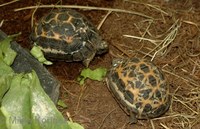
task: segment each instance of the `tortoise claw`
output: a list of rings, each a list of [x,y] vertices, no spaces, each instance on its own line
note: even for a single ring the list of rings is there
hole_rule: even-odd
[[[90,60],[86,59],[84,60],[83,61],[83,65],[86,67],[88,67],[90,62]]]
[[[94,57],[95,55],[95,53],[93,54],[89,57],[82,61],[83,65],[87,67],[89,66],[89,64]]]
[[[129,120],[129,124],[133,124],[137,123],[137,119],[134,113],[131,112],[130,115]]]

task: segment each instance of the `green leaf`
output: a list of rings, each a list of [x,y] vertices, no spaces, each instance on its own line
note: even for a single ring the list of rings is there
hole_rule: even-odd
[[[62,107],[63,108],[67,108],[67,106],[62,100],[58,100],[58,101],[57,105]]]
[[[8,66],[0,57],[0,78],[1,76],[5,76],[5,75],[14,73],[14,72],[10,66]]]
[[[11,65],[13,62],[16,56],[16,52],[11,49],[10,46],[10,41],[13,39],[9,38],[4,39],[6,40],[0,41],[0,104],[1,106],[2,99],[5,94],[8,90],[10,86],[11,81],[14,74],[13,70],[12,69],[9,65]]]
[[[28,124],[31,122],[30,115],[31,117],[30,108],[30,96],[29,98],[30,91],[28,86],[30,86],[30,82],[29,82],[27,77],[22,74],[19,75],[14,77],[11,81],[10,89],[9,90],[5,95],[3,98],[2,103],[1,110],[3,114],[6,118],[6,125],[8,129],[23,129],[23,128],[27,129],[31,129],[31,124]]]
[[[8,74],[10,75],[4,75],[0,77],[0,104],[1,106],[2,99],[3,97],[10,87],[10,85],[11,81],[10,81],[12,78],[13,77],[12,74]]]
[[[35,72],[31,72],[33,73],[28,75],[32,78],[31,87],[31,95],[32,115],[32,119],[34,119],[34,126],[32,127],[40,127],[40,128],[44,127],[47,129],[70,129],[70,127],[68,126],[66,121],[62,115],[57,109],[54,104],[49,97],[44,91],[40,85],[40,83]]]
[[[88,68],[84,69],[83,69],[81,73],[79,78],[78,79],[78,80],[80,84],[80,85],[84,84],[85,79],[88,78],[94,80],[101,81],[106,74],[107,73],[107,69],[105,68],[98,68],[94,70],[92,70]]]
[[[13,62],[17,54],[15,51],[10,48],[10,42],[12,41],[12,37],[8,37],[4,39],[5,40],[0,41],[0,58],[3,59],[3,60],[6,64],[10,66]]]
[[[6,126],[6,118],[1,111],[0,109],[0,125],[1,129],[8,129]]]
[[[68,124],[71,128],[72,129],[84,129],[82,126],[77,123],[71,122],[69,121],[67,122]]]
[[[35,45],[35,47],[34,45],[30,52],[38,61],[46,65],[51,65],[54,64],[50,61],[46,60],[46,58],[45,58],[43,53],[39,47]]]
[[[21,74],[17,75],[12,79],[10,88],[3,98],[2,103],[1,110],[3,114],[6,118],[6,127],[9,129],[63,129],[71,129],[62,115],[57,109],[54,104],[42,88],[35,72],[33,71],[32,73],[26,74]]]

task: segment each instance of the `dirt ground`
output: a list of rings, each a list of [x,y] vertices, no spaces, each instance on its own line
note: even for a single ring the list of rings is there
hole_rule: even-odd
[[[110,68],[112,58],[117,57],[138,57],[152,59],[155,64],[162,69],[166,76],[170,85],[170,93],[173,97],[172,104],[168,112],[161,117],[151,120],[139,120],[137,124],[128,125],[129,118],[119,106],[111,95],[103,81],[102,82],[87,80],[84,86],[80,86],[76,80],[81,71],[85,67],[80,63],[76,63],[54,62],[54,65],[47,67],[50,72],[61,82],[62,86],[60,90],[60,98],[69,106],[65,109],[58,108],[66,118],[68,112],[73,121],[80,123],[87,129],[151,129],[198,129],[200,125],[200,49],[200,4],[199,0],[111,0],[87,0],[59,1],[55,0],[29,1],[21,0],[11,4],[2,6],[8,0],[0,0],[0,16],[1,30],[8,34],[23,33],[17,38],[17,42],[25,48],[30,49],[29,35],[31,31],[31,19],[34,9],[27,9],[19,11],[14,11],[14,9],[36,5],[40,2],[41,5],[49,5],[54,4],[91,6],[115,9],[129,10],[130,12],[125,12],[113,10],[109,15],[107,11],[101,9],[97,10],[91,10],[75,9],[82,13],[97,26],[105,19],[100,29],[103,39],[109,43],[109,53],[95,58],[91,63],[89,67],[93,69],[100,67]],[[53,8],[39,8],[34,15],[34,20],[37,20]]]

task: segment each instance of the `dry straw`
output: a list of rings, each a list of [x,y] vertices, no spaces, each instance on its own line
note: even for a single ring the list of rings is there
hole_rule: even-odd
[[[141,37],[129,35],[124,35],[122,36],[130,38],[139,39],[141,41],[146,40],[144,41],[148,41],[154,45],[156,46],[152,49],[152,50],[145,54],[146,55],[142,58],[145,58],[146,56],[150,56],[150,54],[154,52],[153,56],[152,57],[151,61],[153,61],[153,60],[158,53],[159,56],[163,56],[164,55],[166,51],[168,46],[173,42],[176,37],[179,27],[180,29],[181,23],[180,25],[179,20],[176,20],[174,24],[171,26],[167,32],[169,32],[169,34],[167,34],[165,38],[161,40],[159,39],[152,39]]]
[[[20,0],[15,0],[1,4],[0,3],[0,7],[6,6],[19,1]]]
[[[125,10],[121,9],[109,8],[97,7],[87,6],[71,5],[41,5],[37,6],[31,6],[22,8],[14,9],[14,11],[20,11],[29,9],[42,8],[70,8],[79,9],[92,10],[96,10],[109,11],[123,13],[133,14],[136,15],[147,18],[152,19],[152,17],[145,15],[145,14],[133,11]]]

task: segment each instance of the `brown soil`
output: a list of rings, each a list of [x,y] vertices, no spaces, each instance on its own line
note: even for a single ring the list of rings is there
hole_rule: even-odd
[[[91,62],[90,67],[92,69],[103,67],[109,68],[113,57],[115,56],[134,57],[142,57],[152,50],[154,50],[145,57],[149,59],[157,52],[153,61],[164,71],[170,84],[170,92],[173,97],[172,105],[170,109],[165,115],[158,119],[148,120],[139,120],[137,124],[131,125],[127,124],[129,119],[113,98],[107,88],[104,82],[86,80],[85,86],[80,86],[76,80],[81,70],[85,67],[80,63],[75,63],[55,62],[54,65],[46,67],[62,84],[60,98],[67,104],[68,108],[59,110],[67,117],[67,111],[73,120],[83,125],[87,129],[147,129],[151,128],[160,129],[175,129],[190,128],[197,129],[200,122],[199,116],[200,112],[200,53],[200,33],[199,29],[200,17],[200,4],[199,0],[170,0],[166,2],[168,0],[140,0],[140,2],[116,0],[74,0],[69,2],[61,1],[62,4],[80,5],[123,9],[141,13],[153,18],[151,19],[146,17],[120,12],[112,12],[106,19],[100,29],[102,36],[110,45],[110,53],[97,57]],[[14,9],[38,4],[38,1],[25,1],[21,0],[12,4],[0,7],[0,22],[4,19],[1,29],[8,34],[23,33],[15,40],[25,48],[30,49],[29,35],[31,31],[31,17],[34,10],[25,10],[14,12]],[[92,21],[96,26],[100,23],[107,13],[107,11],[87,10],[76,9]],[[171,37],[172,41],[161,51],[157,51],[163,46],[158,46],[146,40],[142,40],[124,37],[123,35],[129,35],[141,37],[157,41],[165,39],[170,34],[175,37]],[[43,15],[51,10],[52,8],[46,9],[37,9],[33,19],[37,20]],[[43,0],[41,4],[60,4],[55,0]],[[8,0],[1,0],[0,4],[6,3]],[[169,29],[174,24],[176,25]],[[158,44],[161,42],[154,42]]]

